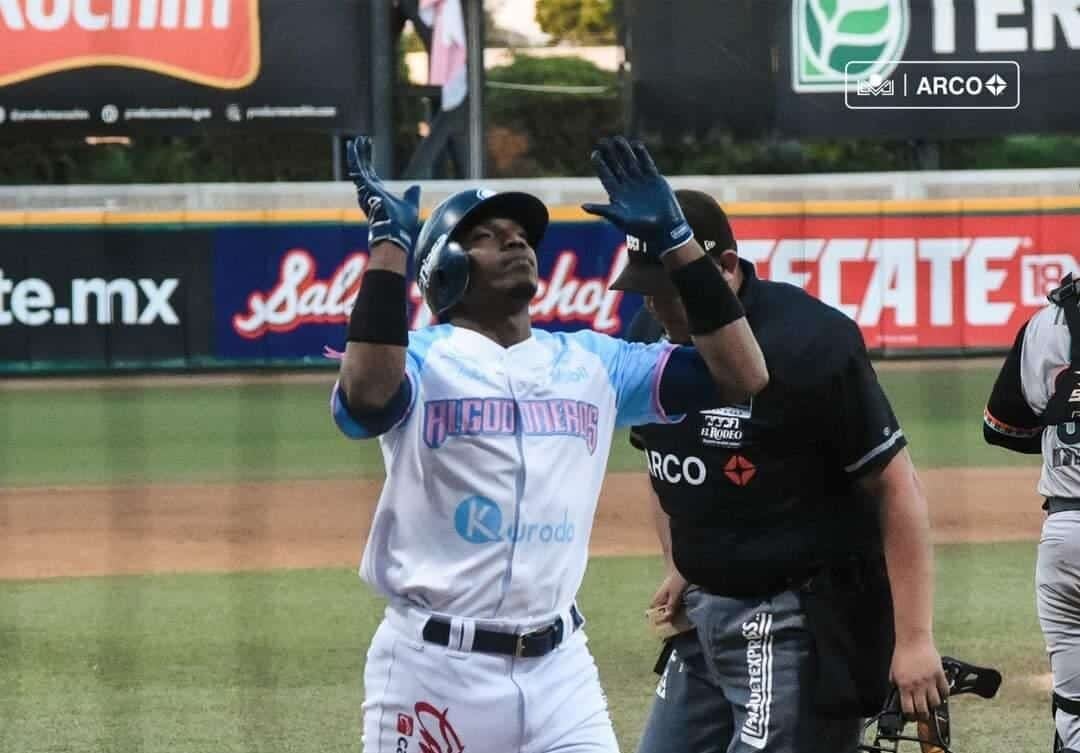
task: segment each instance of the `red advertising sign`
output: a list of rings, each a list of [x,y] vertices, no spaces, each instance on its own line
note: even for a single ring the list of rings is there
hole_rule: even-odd
[[[340,75],[344,71],[367,71],[368,45],[355,43],[369,28],[370,0],[0,0],[0,132],[51,129],[98,135],[124,135],[149,131],[187,133],[194,126],[231,130],[255,127],[365,131],[370,108],[367,75]]]
[[[1062,213],[958,214],[907,216],[887,215],[855,216],[733,217],[740,255],[754,262],[760,276],[797,285],[851,316],[860,325],[869,348],[891,350],[1008,348],[1021,325],[1046,302],[1046,294],[1067,273],[1080,271],[1080,214]]]
[[[217,88],[237,88],[249,85],[258,74],[260,58],[258,0],[132,0],[56,0],[48,4],[33,0],[3,0],[0,4],[0,21],[3,27],[4,54],[0,60],[0,86],[62,70],[105,65],[144,69]]]

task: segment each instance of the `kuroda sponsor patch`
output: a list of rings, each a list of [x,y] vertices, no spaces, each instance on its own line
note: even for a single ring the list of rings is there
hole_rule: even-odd
[[[468,498],[459,503],[454,513],[454,528],[461,538],[473,544],[482,544],[505,541],[513,543],[566,544],[573,542],[575,537],[575,526],[569,519],[568,509],[563,509],[561,519],[552,521],[508,520],[497,503],[479,495]]]

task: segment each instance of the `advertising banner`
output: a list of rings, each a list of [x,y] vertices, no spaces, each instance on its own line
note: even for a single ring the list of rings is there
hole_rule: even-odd
[[[232,228],[218,231],[215,242],[214,278],[215,298],[215,338],[218,356],[224,359],[280,359],[319,358],[324,346],[343,349],[344,329],[367,262],[366,229],[361,225]],[[540,287],[530,309],[537,327],[555,330],[592,329],[614,335],[620,334],[640,305],[640,297],[606,289],[626,263],[624,237],[609,224],[593,222],[552,223],[539,252]],[[413,329],[431,323],[431,315],[414,283],[410,290],[409,315]]]
[[[1080,272],[1080,213],[1008,214],[982,214],[760,217],[737,217],[733,221],[741,255],[753,261],[762,277],[798,285],[853,318],[861,328],[869,348],[886,352],[902,351],[1008,349],[1021,325],[1039,308],[1046,305],[1046,295],[1068,272]]]
[[[100,369],[132,365],[167,365],[181,367],[211,357],[210,325],[213,307],[210,283],[211,233],[197,230],[82,229],[62,230],[0,228],[0,369],[14,371],[65,366]]]
[[[254,126],[362,130],[367,126],[367,18],[370,4],[361,0],[23,0],[1,0],[0,11],[0,133],[25,128],[66,128],[93,135],[126,134],[148,129],[179,131],[197,126],[244,128]]]
[[[827,4],[814,0],[773,1],[777,6],[790,5],[790,12],[780,12],[779,71],[786,75],[777,78],[776,126],[791,135],[951,138],[1069,130],[1080,113],[1080,102],[1068,95],[1074,71],[1080,69],[1080,4],[1025,0],[1002,2],[971,2],[967,0],[876,0],[870,3],[839,2]]]
[[[336,220],[304,221],[301,213],[287,212],[281,221],[230,219],[216,212],[213,224],[192,213],[177,221],[158,215],[155,224],[134,215],[95,227],[0,227],[0,370],[291,365],[326,365],[323,348],[343,349],[346,324],[367,265],[366,230],[356,211]],[[901,202],[823,202],[819,204],[733,204],[728,207],[742,257],[754,263],[760,277],[799,286],[851,317],[860,327],[869,348],[883,355],[986,353],[1007,350],[1020,326],[1046,302],[1046,295],[1068,272],[1080,273],[1080,198]],[[552,330],[588,329],[621,336],[642,304],[640,296],[607,290],[627,261],[624,237],[610,224],[591,220],[571,208],[552,208],[556,216],[539,250],[539,287],[529,309],[536,327]],[[407,312],[413,329],[431,324],[431,315],[413,284]]]
[[[760,277],[795,284],[847,314],[858,323],[870,348],[883,353],[999,350],[1009,347],[1020,325],[1045,303],[1045,296],[1069,271],[1079,272],[1080,214],[1028,212],[919,214],[785,215],[739,214],[736,206],[730,213],[742,256],[755,263]],[[362,225],[316,228],[269,227],[218,231],[215,246],[215,340],[220,358],[300,358],[318,355],[325,344],[340,349],[343,329],[367,261]],[[640,305],[640,297],[606,289],[627,261],[622,236],[604,222],[553,223],[540,252],[540,288],[530,308],[537,327],[558,330],[590,329],[620,335]],[[413,285],[409,315],[414,328],[430,323],[430,315]]]
[[[628,0],[630,28],[648,31],[631,35],[628,50],[632,73],[636,122],[647,131],[661,130],[671,135],[727,130],[752,137],[768,131],[795,137],[844,137],[945,139],[1020,133],[1050,133],[1070,130],[1080,117],[1080,99],[1073,96],[1075,72],[1080,69],[1080,3],[1033,0],[686,0],[674,3],[651,0]]]

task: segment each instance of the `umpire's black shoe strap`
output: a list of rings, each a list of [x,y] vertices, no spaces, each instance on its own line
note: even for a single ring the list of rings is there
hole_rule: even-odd
[[[499,654],[527,658],[541,657],[551,652],[563,641],[567,634],[562,618],[560,617],[549,625],[524,634],[515,634],[476,629],[472,644],[472,651]],[[449,621],[439,618],[432,617],[425,624],[422,632],[423,640],[443,646],[448,646],[450,642],[451,625]],[[573,622],[571,632],[581,626],[584,620],[575,604],[570,611]]]

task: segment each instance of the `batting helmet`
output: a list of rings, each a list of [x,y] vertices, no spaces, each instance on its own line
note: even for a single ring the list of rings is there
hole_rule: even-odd
[[[458,231],[468,228],[485,219],[500,218],[515,220],[523,227],[529,246],[536,250],[547,227],[549,219],[547,208],[537,197],[519,192],[497,193],[487,189],[474,189],[457,193],[441,202],[432,212],[422,228],[415,246],[414,257],[418,285],[429,307],[436,316],[441,316],[462,300],[467,289],[469,280],[469,262],[467,250],[452,238]]]

